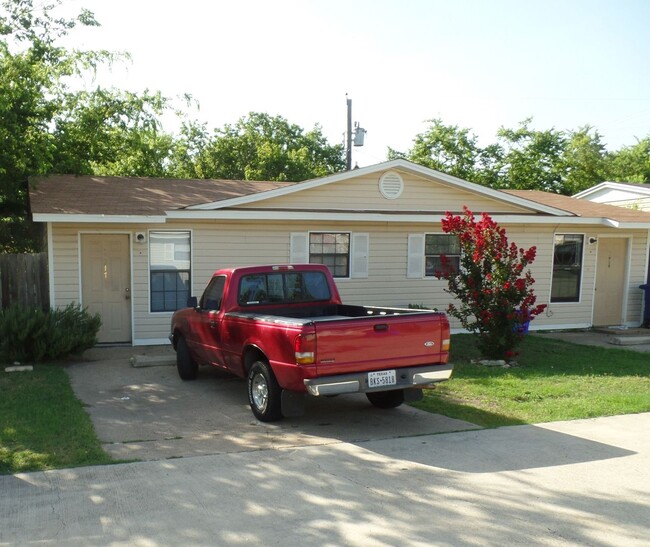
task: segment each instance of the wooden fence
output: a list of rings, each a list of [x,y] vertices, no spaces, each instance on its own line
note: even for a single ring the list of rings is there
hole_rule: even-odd
[[[26,307],[34,307],[49,310],[49,299],[48,266],[47,252],[31,254],[0,254],[0,299],[3,310],[15,302]]]

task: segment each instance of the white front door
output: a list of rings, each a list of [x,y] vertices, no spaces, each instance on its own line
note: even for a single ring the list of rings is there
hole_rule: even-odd
[[[98,313],[101,317],[102,323],[97,340],[101,343],[131,342],[131,312],[129,238],[128,234],[82,234],[81,239],[82,289],[82,304],[91,313]]]
[[[594,301],[593,322],[594,326],[608,326],[621,325],[624,321],[622,316],[628,241],[624,238],[598,238],[598,251],[596,279]]]

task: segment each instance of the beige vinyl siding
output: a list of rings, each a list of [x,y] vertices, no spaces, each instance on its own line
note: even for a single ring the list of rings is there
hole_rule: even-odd
[[[365,210],[403,211],[407,212],[424,211],[447,211],[460,212],[464,204],[473,211],[488,211],[492,213],[524,213],[531,212],[524,208],[475,194],[471,192],[426,179],[401,173],[404,180],[404,191],[399,198],[390,200],[383,197],[379,190],[379,180],[383,172],[375,175],[330,184],[242,206],[246,208],[287,208]]]
[[[368,278],[336,280],[343,301],[352,304],[404,307],[411,303],[446,310],[451,298],[445,291],[446,283],[433,278],[407,279],[408,235],[412,233],[441,233],[440,223],[426,224],[303,222],[255,222],[242,221],[216,222],[212,221],[192,222],[176,221],[165,224],[121,226],[108,224],[90,225],[53,224],[52,231],[56,305],[60,306],[79,301],[79,232],[131,233],[132,294],[134,342],[163,341],[168,335],[171,312],[151,313],[149,301],[148,230],[165,231],[190,230],[192,246],[192,295],[200,296],[212,273],[220,268],[270,263],[280,264],[289,262],[291,233],[314,231],[344,231],[369,234]],[[629,276],[627,319],[631,324],[639,324],[643,292],[637,286],[644,282],[647,263],[648,230],[639,230],[622,233],[613,229],[578,229],[574,226],[511,225],[505,226],[509,240],[524,248],[537,246],[537,258],[531,269],[536,280],[535,289],[539,303],[549,304],[548,311],[534,321],[533,328],[564,328],[591,325],[597,245],[588,245],[588,237],[601,237],[608,234],[617,237],[631,236],[631,262]],[[586,237],[580,302],[576,303],[550,303],[554,233],[582,233]],[[133,236],[137,232],[147,232],[146,243],[137,243]],[[458,324],[452,320],[452,328],[459,328]]]
[[[71,303],[80,303],[81,295],[80,291],[79,238],[79,227],[61,226],[52,223],[52,240],[54,248],[49,251],[53,252],[54,280],[55,307],[63,307]]]

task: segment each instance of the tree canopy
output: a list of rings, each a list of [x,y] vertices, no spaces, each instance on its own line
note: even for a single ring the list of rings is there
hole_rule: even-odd
[[[625,147],[613,152],[607,151],[600,135],[594,128],[587,126],[574,130],[536,130],[531,128],[532,119],[526,119],[513,129],[502,127],[498,130],[495,142],[482,147],[478,143],[478,137],[469,129],[445,124],[439,119],[430,120],[428,129],[414,137],[412,149],[405,153],[389,149],[388,154],[389,159],[401,157],[460,178],[499,189],[532,189],[570,195],[607,180],[622,182],[639,183],[650,182],[650,136],[638,141],[635,145]]]
[[[75,77],[90,76],[99,65],[119,61],[121,56],[104,51],[85,51],[69,50],[59,45],[60,39],[79,26],[99,26],[93,14],[86,9],[70,19],[56,17],[56,10],[63,0],[36,5],[33,0],[3,0],[0,4],[0,252],[17,252],[39,250],[40,238],[29,221],[28,198],[28,180],[30,176],[55,173],[193,178],[213,178],[297,181],[322,176],[344,169],[342,145],[330,146],[318,126],[307,132],[279,116],[251,112],[234,124],[209,131],[206,124],[188,120],[185,112],[176,110],[171,99],[158,92],[134,92],[116,89],[75,90],[71,84]],[[177,113],[184,121],[179,135],[164,131],[161,119],[166,113]]]

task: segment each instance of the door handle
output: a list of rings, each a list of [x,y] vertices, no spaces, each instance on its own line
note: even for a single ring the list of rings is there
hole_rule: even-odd
[[[125,288],[125,299],[129,300],[131,297],[130,293],[130,289],[129,288]]]
[[[375,325],[374,326],[374,330],[377,332],[384,331],[388,331],[388,324],[377,324]]]
[[[217,321],[213,320],[210,320],[209,324],[211,328],[216,328],[217,326]]]

